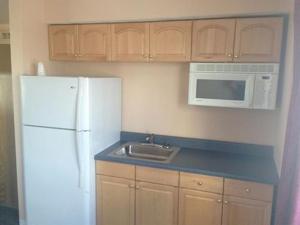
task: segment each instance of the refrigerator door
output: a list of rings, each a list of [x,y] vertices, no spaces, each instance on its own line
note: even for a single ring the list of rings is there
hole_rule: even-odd
[[[89,174],[89,148],[80,149],[88,153],[83,153],[83,163],[79,164],[78,159],[76,138],[77,132],[69,130],[23,126],[24,174],[26,216],[27,224],[34,225],[90,225],[90,194],[88,185],[84,190],[80,186],[80,174],[79,166],[80,164],[85,174],[82,175],[88,184]],[[89,132],[85,132],[84,136],[80,139],[88,139]]]
[[[34,126],[49,127],[67,129],[76,129],[76,116],[77,108],[79,79],[70,77],[50,77],[28,76],[21,76],[22,98],[22,116],[23,124]]]

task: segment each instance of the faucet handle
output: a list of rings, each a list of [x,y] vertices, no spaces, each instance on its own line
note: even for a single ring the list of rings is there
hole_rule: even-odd
[[[163,147],[163,148],[167,149],[171,148],[171,145],[167,143],[166,143],[162,145]]]
[[[150,134],[146,137],[146,141],[149,143],[153,144],[154,142],[154,134],[152,133]]]

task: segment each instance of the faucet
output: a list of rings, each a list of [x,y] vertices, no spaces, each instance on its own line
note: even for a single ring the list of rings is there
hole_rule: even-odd
[[[150,144],[154,144],[154,134],[153,133],[149,134],[146,138],[146,141]]]

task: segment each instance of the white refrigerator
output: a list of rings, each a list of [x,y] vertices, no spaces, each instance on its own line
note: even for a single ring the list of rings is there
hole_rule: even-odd
[[[22,107],[22,123],[24,178],[26,221],[26,225],[95,225],[95,168],[94,155],[115,142],[119,141],[121,125],[121,80],[117,78],[107,77],[100,78],[22,76],[21,81]]]

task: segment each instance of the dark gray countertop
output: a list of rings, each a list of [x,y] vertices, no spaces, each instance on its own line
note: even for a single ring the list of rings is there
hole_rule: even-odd
[[[210,175],[243,180],[252,181],[270,184],[276,184],[278,181],[278,177],[275,163],[273,159],[272,154],[268,154],[263,150],[261,155],[253,154],[237,153],[236,149],[232,151],[220,151],[208,149],[194,148],[181,147],[181,149],[171,162],[167,164],[156,162],[145,161],[131,158],[121,158],[109,156],[109,153],[123,144],[134,139],[139,142],[140,138],[124,138],[124,136],[122,141],[116,143],[95,156],[95,160],[99,160],[117,162],[157,168],[167,169]],[[236,148],[242,147],[248,144],[237,144]],[[257,145],[253,145],[253,149],[258,146]],[[251,145],[245,147],[250,149]],[[231,142],[230,146],[235,146]],[[222,141],[217,143],[222,144]],[[228,141],[223,143],[228,144]],[[202,146],[200,142],[199,146]]]

